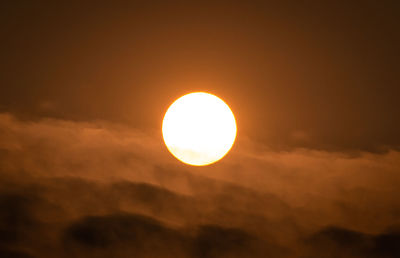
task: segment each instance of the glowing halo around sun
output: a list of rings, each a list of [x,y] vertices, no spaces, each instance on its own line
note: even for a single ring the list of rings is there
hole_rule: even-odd
[[[236,120],[229,106],[222,100],[216,96],[209,93],[201,92],[194,92],[181,97],[171,104],[164,117],[162,127],[162,133],[165,144],[172,155],[184,163],[195,166],[202,166],[211,164],[223,158],[233,146],[237,132]]]

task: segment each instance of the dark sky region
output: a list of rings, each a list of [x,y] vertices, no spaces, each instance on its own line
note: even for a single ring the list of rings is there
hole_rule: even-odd
[[[239,258],[243,257],[304,258],[383,258],[400,257],[400,70],[400,1],[128,1],[122,2],[24,1],[2,1],[0,12],[0,258],[50,257]],[[182,164],[169,154],[162,141],[161,122],[167,108],[176,98],[193,91],[208,91],[224,99],[232,108],[238,123],[238,139],[231,151],[221,162],[205,167],[193,167]]]

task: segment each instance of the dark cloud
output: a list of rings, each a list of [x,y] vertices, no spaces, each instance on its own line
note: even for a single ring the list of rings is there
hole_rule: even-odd
[[[286,257],[288,253],[285,249],[276,245],[268,243],[268,242],[248,233],[242,229],[228,228],[222,228],[218,226],[207,225],[199,228],[194,243],[194,253],[193,257],[205,257],[209,258],[224,257],[264,257],[268,256],[279,257]]]
[[[50,235],[51,231],[46,228],[49,222],[47,219],[50,215],[57,215],[54,211],[55,207],[35,193],[24,188],[16,187],[11,192],[4,189],[4,185],[2,183],[0,194],[0,253],[1,257],[36,257],[36,253],[42,246],[53,245],[53,240]]]
[[[0,256],[6,258],[34,258],[34,256],[33,256],[28,253],[21,252],[19,251],[3,249],[0,249]]]
[[[240,229],[230,228],[225,228],[215,225],[203,225],[193,229],[172,229],[151,218],[140,215],[132,214],[115,214],[111,215],[98,217],[87,217],[79,221],[72,224],[65,232],[64,239],[67,250],[74,250],[78,254],[73,254],[75,257],[81,255],[82,249],[86,256],[91,253],[100,251],[106,255],[111,253],[118,255],[122,253],[131,253],[141,257],[155,256],[160,257],[201,257],[205,258],[222,257],[264,257],[272,254],[276,257],[283,257],[284,249],[270,244]]]
[[[2,212],[1,217],[1,251],[11,255],[23,254],[27,250],[29,255],[41,257],[63,256],[86,257],[123,257],[134,254],[140,257],[154,256],[161,257],[263,257],[267,254],[276,253],[285,250],[278,245],[262,239],[259,234],[264,235],[263,231],[255,233],[253,228],[229,228],[219,225],[203,225],[203,223],[217,223],[221,220],[215,218],[215,214],[239,226],[237,219],[246,220],[240,209],[229,210],[217,203],[213,205],[212,210],[204,210],[210,204],[208,200],[198,200],[202,197],[185,197],[153,185],[137,184],[126,182],[107,184],[75,178],[44,179],[26,184],[14,184],[12,190],[15,194],[10,194],[5,186],[0,194]],[[236,221],[225,218],[228,214],[236,217]],[[149,200],[148,196],[159,196]],[[150,217],[142,214],[152,214]],[[202,219],[195,219],[196,215]],[[44,244],[47,249],[42,249]]]
[[[0,220],[1,224],[0,229],[1,234],[0,237],[0,243],[5,245],[19,242],[27,232],[29,229],[33,229],[36,221],[32,218],[31,209],[31,205],[33,200],[27,196],[21,194],[19,195],[14,195],[10,194],[0,196]]]
[[[372,235],[347,229],[334,227],[330,227],[317,232],[306,240],[306,244],[311,251],[310,252],[311,257],[318,257],[322,256],[327,257],[381,257],[390,258],[398,257],[400,254],[400,249],[398,248],[398,244],[400,233],[399,231],[387,232],[376,235]]]
[[[123,257],[122,253],[134,255],[140,257],[156,256],[161,257],[182,257],[186,253],[187,241],[178,231],[165,227],[155,220],[147,217],[131,214],[117,214],[113,215],[98,217],[88,217],[71,225],[67,230],[65,234],[66,250],[73,250],[76,245],[79,249],[71,254],[76,257],[82,255],[82,246],[83,248],[83,258],[99,249],[107,257],[110,253],[115,254],[119,257]]]
[[[389,231],[375,237],[374,240],[374,245],[371,251],[371,253],[377,257],[399,257],[400,255],[400,248],[398,242],[399,244],[400,238],[400,230],[397,229],[396,231]]]
[[[350,254],[360,258],[365,253],[378,255],[385,254],[389,257],[396,257],[398,234],[394,232],[384,233],[376,236],[347,229],[330,228],[307,237],[308,233],[299,227],[296,216],[287,218],[281,222],[274,220],[259,210],[267,208],[283,218],[288,215],[271,205],[261,206],[263,196],[253,193],[253,199],[261,200],[241,202],[242,194],[251,190],[237,189],[227,186],[226,195],[221,202],[221,195],[216,192],[211,192],[206,196],[197,195],[185,196],[170,191],[157,186],[140,183],[120,182],[108,184],[79,178],[67,178],[43,179],[25,184],[14,184],[10,194],[10,188],[4,187],[0,195],[2,212],[1,243],[2,251],[22,254],[29,250],[27,254],[39,257],[67,256],[82,257],[124,257],[134,254],[139,257],[153,256],[158,257],[296,257],[303,253],[313,257],[320,257],[320,253],[327,252],[333,256]],[[295,208],[288,208],[290,213],[296,213]],[[42,249],[44,244],[48,249]]]

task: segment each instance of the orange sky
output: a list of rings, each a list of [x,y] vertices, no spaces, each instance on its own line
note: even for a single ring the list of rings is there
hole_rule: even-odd
[[[249,257],[348,258],[399,257],[400,216],[399,189],[400,181],[399,52],[399,4],[395,1],[147,1],[130,1],[126,3],[49,3],[33,1],[12,1],[0,7],[1,56],[0,97],[0,257],[145,257],[229,258]],[[176,160],[168,152],[162,140],[161,123],[167,108],[178,97],[193,91],[211,92],[227,102],[235,115],[238,128],[237,141],[224,159],[208,167],[190,167]]]

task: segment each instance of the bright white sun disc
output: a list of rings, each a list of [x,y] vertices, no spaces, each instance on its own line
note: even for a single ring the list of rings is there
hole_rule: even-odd
[[[235,140],[237,131],[235,118],[230,108],[224,101],[212,94],[201,92],[196,92],[185,95],[181,97],[171,104],[166,113],[163,120],[162,129],[163,138],[166,145],[171,154],[181,161],[187,164],[197,166],[208,165],[217,161],[224,157],[229,152]]]

